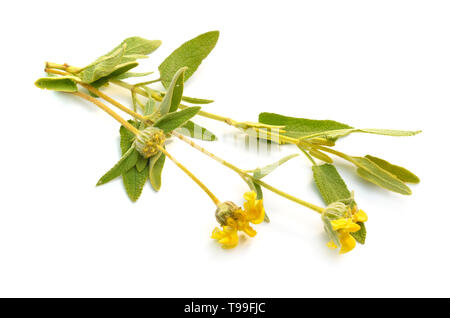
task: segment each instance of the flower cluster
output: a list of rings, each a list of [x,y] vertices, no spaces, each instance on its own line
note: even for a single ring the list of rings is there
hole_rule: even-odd
[[[359,210],[355,204],[352,208],[350,206],[340,202],[336,202],[331,204],[330,204],[324,212],[322,218],[324,222],[326,231],[331,239],[327,245],[333,249],[340,247],[340,254],[346,253],[354,249],[356,245],[356,240],[352,233],[356,233],[361,230],[361,224],[368,220],[367,214],[363,210]]]
[[[263,205],[263,200],[257,200],[257,196],[255,192],[251,191],[244,194],[245,203],[243,209],[231,202],[224,202],[218,205],[216,212],[216,218],[223,229],[216,227],[212,233],[211,238],[216,239],[221,244],[223,248],[233,248],[237,246],[239,242],[238,231],[241,231],[247,234],[248,236],[253,237],[258,233],[250,226],[250,223],[255,224],[259,224],[264,220],[265,212]]]

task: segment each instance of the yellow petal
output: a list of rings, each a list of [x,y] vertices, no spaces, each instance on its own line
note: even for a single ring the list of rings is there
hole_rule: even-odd
[[[223,238],[223,234],[225,234],[220,229],[216,227],[213,231],[211,237],[212,239],[216,239],[218,240],[222,238]]]
[[[254,224],[259,224],[263,222],[264,221],[265,211],[263,204],[263,200],[257,200],[252,214],[252,218],[248,221],[250,221]]]
[[[248,225],[249,226],[246,226],[243,230],[245,233],[251,237],[254,237],[257,233],[252,227]]]
[[[237,228],[237,224],[236,219],[235,221],[232,217],[228,217],[226,221],[227,222],[227,226],[234,228]]]
[[[251,191],[244,193],[244,199],[250,202],[255,200],[257,196],[255,192],[254,191]]]
[[[336,230],[334,231],[341,229],[346,228],[348,224],[348,220],[344,218],[340,218],[342,219],[332,220],[330,222],[332,226],[333,230]]]
[[[358,224],[354,223],[352,219],[348,218],[340,218],[342,219],[332,220],[331,223],[333,230],[337,231],[340,230],[348,232],[355,232],[359,231],[360,227]]]
[[[352,250],[356,245],[356,240],[351,235],[347,233],[342,233],[344,234],[340,235],[339,240],[341,244],[341,247],[340,254],[343,254],[348,252]]]
[[[353,218],[355,222],[366,222],[368,220],[368,216],[367,215],[363,210],[359,210],[358,212],[353,215]]]
[[[230,228],[226,229],[224,229],[226,230],[221,232],[225,234],[221,239],[218,239],[218,241],[222,246],[222,247],[227,249],[229,248],[233,248],[238,245],[239,238],[238,237],[237,230]]]
[[[360,225],[357,224],[352,222],[353,223],[349,223],[349,224],[344,231],[349,232],[357,232],[361,229]]]
[[[337,247],[337,246],[334,242],[333,240],[330,240],[327,244],[328,247],[332,249],[336,249]]]

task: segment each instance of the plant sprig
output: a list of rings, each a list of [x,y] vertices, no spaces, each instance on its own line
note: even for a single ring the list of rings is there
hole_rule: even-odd
[[[158,67],[159,77],[135,84],[126,83],[125,79],[149,76],[154,72],[131,72],[140,64],[136,61],[147,57],[161,45],[161,41],[135,37],[127,38],[114,48],[84,67],[47,62],[44,70],[49,76],[38,79],[35,84],[40,88],[52,90],[75,95],[97,106],[120,123],[120,143],[122,155],[118,162],[99,179],[96,185],[102,185],[121,176],[127,194],[132,201],[138,200],[148,179],[155,192],[161,189],[163,168],[167,157],[190,178],[207,194],[216,207],[216,218],[222,228],[216,228],[212,235],[225,249],[238,245],[238,230],[252,237],[257,233],[250,225],[270,221],[263,205],[263,189],[268,190],[320,214],[324,227],[330,238],[329,246],[345,253],[353,249],[356,243],[365,244],[367,215],[357,207],[353,192],[350,192],[335,166],[333,156],[347,161],[354,165],[358,176],[382,188],[405,195],[412,194],[406,183],[419,183],[419,178],[407,169],[371,155],[353,156],[334,149],[336,142],[352,133],[360,133],[390,136],[414,136],[421,131],[409,131],[355,128],[349,125],[331,120],[317,120],[285,116],[280,114],[264,112],[259,114],[258,122],[241,121],[204,111],[198,106],[213,103],[211,99],[189,97],[184,95],[184,84],[195,72],[216,45],[219,35],[219,31],[212,31],[200,35],[186,42],[169,55]],[[325,207],[306,201],[266,183],[262,179],[281,165],[299,155],[294,153],[266,166],[246,170],[226,161],[194,142],[193,138],[208,141],[217,141],[215,134],[191,120],[196,116],[201,116],[230,125],[257,139],[282,145],[295,145],[311,162],[314,181],[324,201]],[[242,208],[230,201],[223,202],[198,178],[166,148],[166,141],[174,137],[182,141],[233,171],[249,186],[249,192],[244,195],[246,201]],[[104,92],[103,88],[110,84],[117,85],[128,90],[130,94],[130,106],[125,106]],[[132,118],[127,120],[114,111],[106,102]],[[156,83],[161,83],[165,92],[152,87]]]

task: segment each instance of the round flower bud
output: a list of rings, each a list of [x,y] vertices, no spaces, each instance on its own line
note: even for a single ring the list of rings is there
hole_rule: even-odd
[[[234,212],[238,210],[240,208],[236,204],[230,201],[225,201],[227,202],[221,202],[217,207],[215,214],[216,219],[218,223],[222,226],[226,225],[227,223],[227,218],[232,217],[233,219]]]
[[[162,146],[165,141],[165,137],[164,133],[161,129],[154,127],[148,127],[145,129],[140,131],[140,133],[136,136],[135,141],[136,150],[145,158],[149,158],[149,157],[153,156],[159,152],[158,146]]]

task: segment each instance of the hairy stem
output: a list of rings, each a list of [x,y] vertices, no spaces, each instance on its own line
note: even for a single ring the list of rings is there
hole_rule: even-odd
[[[205,193],[209,196],[216,206],[220,203],[220,201],[198,178],[183,165],[177,160],[161,146],[158,146],[158,149],[163,153],[191,178]]]
[[[309,208],[319,213],[322,213],[324,209],[320,207],[300,199],[286,193],[260,180],[255,178],[247,173],[243,170],[235,166],[219,157],[208,151],[191,140],[180,134],[176,132],[172,132],[172,134],[196,149],[234,171],[244,178],[249,178],[269,190],[285,198],[304,206]]]
[[[154,99],[158,101],[162,101],[162,98],[158,93],[154,92],[151,93],[151,96],[143,89],[119,80],[111,80],[110,82],[117,85],[130,90],[134,90],[136,93],[141,95],[145,97],[152,97]],[[223,122],[229,125],[234,126],[238,123],[237,122],[230,118],[225,117],[210,113],[203,111],[199,111],[198,114],[199,115],[215,120]],[[186,108],[189,106],[181,104],[180,103],[179,108],[182,109]]]
[[[120,116],[107,106],[95,98],[92,97],[84,93],[78,91],[78,92],[69,93],[78,96],[90,102],[91,102],[103,110],[120,123],[127,129],[131,132],[136,135],[139,134],[139,130],[137,129]]]

